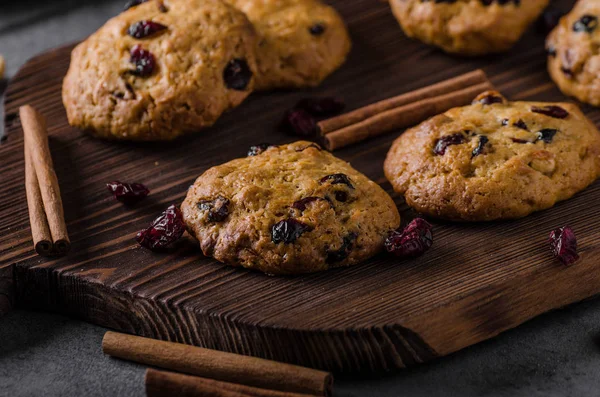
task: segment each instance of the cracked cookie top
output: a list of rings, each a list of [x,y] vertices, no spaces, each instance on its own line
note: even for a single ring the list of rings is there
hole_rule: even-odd
[[[522,217],[536,211],[551,207],[558,201],[567,199],[593,182],[600,174],[600,134],[596,128],[574,104],[566,103],[509,102],[498,93],[492,91],[481,94],[471,105],[453,109],[432,118],[405,132],[397,138],[387,155],[384,167],[386,176],[396,191],[404,195],[408,204],[424,214],[452,220],[477,221]]]
[[[104,138],[132,140],[165,140],[212,125],[223,112],[241,103],[253,90],[256,67],[254,52],[256,36],[253,26],[242,12],[219,0],[152,0],[131,8],[108,21],[104,26],[74,49],[69,70],[63,84],[63,100],[70,124]]]
[[[251,150],[248,157],[234,160],[207,170],[191,187],[181,208],[189,232],[197,238],[204,253],[224,263],[259,270],[269,274],[295,274],[319,271],[334,267],[353,265],[372,256],[381,250],[388,233],[399,226],[400,217],[394,202],[382,188],[346,163],[313,143],[301,141],[280,146],[261,146],[259,150]]]

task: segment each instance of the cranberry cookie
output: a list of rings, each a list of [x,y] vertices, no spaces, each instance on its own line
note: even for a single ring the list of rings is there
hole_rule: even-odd
[[[600,133],[575,105],[566,103],[509,102],[496,92],[487,92],[480,95],[472,105],[453,109],[432,118],[405,132],[396,140],[388,153],[384,167],[386,176],[396,191],[404,195],[408,204],[420,212],[433,216],[452,220],[477,221],[523,217],[533,212],[551,207],[557,202],[569,198],[592,183],[600,174]]]
[[[223,112],[241,103],[252,92],[256,67],[254,51],[256,43],[256,35],[252,25],[241,11],[219,0],[165,0],[147,2],[133,7],[107,22],[103,27],[74,49],[69,70],[63,82],[63,100],[70,124],[104,138],[147,141],[172,139],[185,133],[197,131],[214,123]]]
[[[389,0],[392,10],[407,36],[416,38],[426,43],[437,46],[448,52],[472,56],[506,51],[516,43],[528,27],[541,13],[548,4],[550,0],[393,0]]]
[[[259,72],[256,78],[257,89],[264,90],[276,88],[287,88],[313,86],[320,84],[326,77],[343,64],[351,47],[351,42],[343,20],[333,8],[315,0],[226,0],[246,13],[260,37],[257,50]]]
[[[569,14],[562,18],[558,26],[552,31],[547,40],[548,60],[548,69],[551,76],[563,93],[595,106],[600,106],[600,45],[600,28],[599,24],[600,12],[600,1],[584,1],[580,0]]]
[[[353,265],[374,255],[381,250],[388,233],[399,226],[400,216],[393,201],[382,188],[344,162],[313,143],[301,141],[281,146],[253,146],[247,158],[237,159],[210,169],[196,180],[181,207],[188,231],[197,238],[204,253],[224,263],[259,270],[269,274],[296,274],[320,271],[335,267]]]

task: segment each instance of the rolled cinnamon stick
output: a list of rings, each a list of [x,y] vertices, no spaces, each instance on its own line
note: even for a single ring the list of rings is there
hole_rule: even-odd
[[[30,105],[20,107],[19,111],[25,139],[24,141],[28,151],[37,179],[50,232],[52,237],[54,253],[59,255],[68,253],[70,246],[70,242],[67,231],[58,181],[53,165],[48,143],[48,138],[45,119]]]
[[[416,124],[426,119],[455,107],[468,104],[481,92],[494,89],[490,82],[483,83],[439,96],[422,100],[383,112],[357,123],[329,133],[323,137],[324,145],[330,151],[394,130],[408,127]]]
[[[347,113],[322,121],[317,124],[321,134],[325,135],[331,132],[357,123],[383,112],[429,98],[432,98],[472,86],[487,82],[488,80],[486,74],[480,69],[419,89],[374,103]]]
[[[219,381],[211,379],[152,369],[147,369],[145,377],[146,396],[151,397],[196,397],[200,396],[211,397],[311,397],[311,395],[265,389],[227,382]]]
[[[27,142],[24,146],[25,164],[25,183],[30,222],[35,251],[40,255],[44,256],[48,256],[52,255],[53,249],[53,243],[46,216],[40,189],[34,167],[29,152]]]
[[[269,389],[322,396],[330,396],[334,379],[330,373],[284,363],[258,358],[213,350],[176,343],[156,340],[108,331],[105,335],[103,341],[103,353],[119,358],[136,362],[212,379]]]

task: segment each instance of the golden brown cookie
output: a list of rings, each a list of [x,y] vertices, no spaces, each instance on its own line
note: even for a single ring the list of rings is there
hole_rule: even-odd
[[[381,250],[388,233],[399,226],[400,218],[395,204],[383,189],[343,161],[311,142],[300,142],[279,146],[263,146],[253,147],[248,157],[234,160],[207,170],[191,187],[181,208],[189,232],[197,238],[204,253],[224,263],[259,270],[269,274],[296,274],[320,271],[335,267],[353,265],[374,255]]]
[[[259,72],[257,76],[256,88],[260,90],[314,86],[318,85],[330,74],[343,64],[351,47],[351,41],[343,20],[333,8],[315,0],[227,0],[246,14],[255,27],[260,37],[257,50]]]
[[[580,0],[569,14],[562,18],[558,26],[552,31],[547,40],[548,62],[548,69],[551,76],[563,93],[595,106],[600,106],[600,48],[598,44],[600,40],[600,28],[599,24],[600,12],[600,1],[584,1]]]
[[[147,2],[133,7],[107,22],[103,27],[74,49],[69,70],[63,83],[63,100],[70,124],[104,138],[151,141],[172,139],[185,133],[198,131],[213,124],[223,112],[241,103],[252,91],[256,66],[254,51],[256,37],[253,27],[242,12],[219,0],[166,0]]]
[[[447,52],[473,56],[506,51],[516,43],[528,27],[540,14],[548,4],[549,0],[389,0],[392,10],[407,36],[418,39],[426,43],[440,47]]]
[[[394,143],[387,156],[384,167],[386,176],[397,192],[403,194],[408,204],[420,212],[433,216],[452,220],[481,221],[523,217],[533,212],[551,207],[557,202],[569,198],[592,183],[600,174],[600,134],[596,128],[574,104],[564,103],[509,102],[496,92],[488,92],[479,96],[472,105],[453,109],[434,117],[403,133]]]

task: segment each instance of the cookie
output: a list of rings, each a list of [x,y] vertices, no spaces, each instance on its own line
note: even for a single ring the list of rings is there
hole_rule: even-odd
[[[396,192],[403,194],[408,204],[419,212],[441,218],[464,221],[483,221],[524,217],[530,213],[552,207],[556,202],[567,199],[591,184],[600,174],[600,134],[596,128],[574,104],[566,103],[510,102],[496,92],[487,92],[480,95],[472,105],[453,109],[434,117],[403,133],[393,144],[387,155],[384,166],[385,174]]]
[[[407,36],[418,39],[424,42],[441,48],[446,52],[472,56],[501,52],[508,50],[516,43],[528,27],[541,13],[548,4],[550,0],[393,0],[389,0],[393,12]]]
[[[94,34],[74,49],[69,70],[63,82],[63,100],[70,124],[104,138],[145,141],[168,140],[189,132],[195,132],[213,124],[223,112],[240,104],[252,92],[256,67],[254,51],[256,43],[256,34],[252,25],[241,11],[219,0],[171,0],[167,1],[149,1],[131,8],[109,21]]]
[[[315,0],[227,0],[233,5],[243,11],[254,25],[260,37],[257,50],[259,72],[256,78],[257,89],[262,90],[314,86],[318,85],[330,74],[343,64],[351,47],[351,41],[343,20],[333,8]]]
[[[581,101],[596,106],[600,106],[600,49],[598,45],[600,38],[600,28],[599,24],[600,12],[600,3],[596,1],[584,1],[580,0],[569,14],[562,18],[559,24],[549,35],[546,46],[548,54],[548,70],[551,77],[564,94],[575,97]]]
[[[270,274],[296,274],[320,271],[335,267],[353,265],[374,255],[380,251],[389,232],[399,226],[400,217],[394,202],[381,187],[354,169],[350,165],[310,142],[300,142],[279,146],[254,146],[248,156],[211,168],[199,177],[189,191],[181,208],[189,233],[198,238],[203,253],[227,264],[254,269]]]

